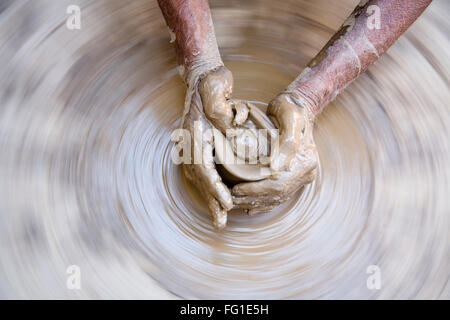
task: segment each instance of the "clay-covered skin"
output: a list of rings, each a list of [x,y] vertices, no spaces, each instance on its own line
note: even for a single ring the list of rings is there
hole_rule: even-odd
[[[425,10],[432,0],[367,0],[361,2],[336,33],[315,57],[309,63],[306,69],[288,86],[287,91],[294,92],[299,96],[301,101],[308,102],[315,115],[319,114],[328,103],[333,99],[382,55],[407,29]],[[378,8],[380,15],[378,28],[368,26],[371,20],[373,12],[368,8]]]
[[[191,141],[194,141],[194,129],[200,131],[198,136],[200,141],[191,144],[192,148],[191,156],[196,153],[195,148],[201,146],[201,161],[183,165],[183,171],[188,180],[196,186],[203,195],[206,200],[216,228],[221,229],[226,225],[227,213],[233,206],[230,190],[223,184],[221,178],[216,169],[213,159],[213,137],[212,132],[207,130],[212,128],[211,123],[222,131],[231,125],[233,118],[233,112],[230,105],[227,101],[231,95],[233,87],[233,79],[230,71],[223,67],[216,40],[209,7],[207,0],[157,0],[170,31],[172,40],[174,44],[181,75],[187,86],[183,127],[191,132]]]
[[[218,49],[207,0],[194,1],[168,0],[158,0],[160,7],[171,32],[174,41],[179,64],[188,89],[183,127],[189,130],[194,138],[194,122],[199,121],[199,131],[205,132],[213,126],[225,134],[227,130],[242,125],[248,118],[249,110],[245,103],[230,100],[233,89],[233,78],[231,72],[223,66]],[[269,107],[269,114],[278,124],[281,132],[280,155],[279,159],[270,165],[278,171],[271,180],[264,180],[255,184],[249,183],[235,187],[236,202],[240,207],[247,208],[252,205],[252,212],[260,210],[267,211],[283,201],[307,182],[313,180],[316,163],[315,147],[313,148],[311,129],[313,123],[303,120],[310,117],[309,113],[286,101],[280,96]],[[227,211],[234,207],[230,190],[226,187],[216,169],[213,159],[214,137],[204,134],[200,142],[203,147],[201,163],[184,164],[184,174],[200,191],[207,201],[216,228],[222,228],[226,225]],[[239,198],[243,191],[247,196]],[[199,144],[193,143],[192,148]],[[311,139],[305,137],[311,134]]]
[[[233,187],[233,198],[216,170],[212,156],[214,140],[212,135],[203,137],[203,160],[201,164],[185,165],[185,174],[200,190],[207,200],[217,228],[223,228],[226,224],[226,213],[232,206],[232,201],[238,207],[247,210],[249,214],[269,211],[275,206],[288,199],[303,186],[314,180],[318,160],[312,132],[314,117],[352,81],[358,76],[390,46],[424,10],[431,0],[399,0],[395,1],[381,0],[370,0],[361,2],[339,31],[311,62],[302,74],[287,88],[286,92],[276,97],[270,104],[267,112],[280,131],[279,153],[271,159],[271,168],[275,173],[269,178],[261,181],[241,183]],[[160,0],[159,3],[170,29],[175,35],[178,60],[184,71],[184,78],[192,96],[186,104],[189,108],[183,125],[193,133],[193,124],[195,120],[201,120],[201,130],[206,131],[212,125],[225,134],[227,129],[244,122],[248,114],[247,108],[235,108],[233,113],[233,105],[230,100],[233,88],[233,79],[230,71],[224,67],[219,55],[210,13],[207,1]],[[370,5],[378,6],[382,12],[381,16],[383,23],[381,29],[368,31],[366,10]]]
[[[193,69],[199,68],[204,70],[211,66],[215,66],[222,64],[215,36],[208,0],[158,0],[158,3],[171,33],[171,37],[175,47],[178,63],[183,68],[182,76],[186,81],[188,77],[188,73],[193,71]]]
[[[317,173],[318,156],[313,137],[314,116],[311,109],[304,105],[298,105],[290,94],[285,93],[276,97],[269,105],[267,113],[279,130],[279,151],[271,161],[271,168],[274,172],[271,177],[260,181],[240,183],[232,188],[233,201],[237,207],[245,210],[249,214],[267,212],[288,199],[297,191],[305,185],[313,181]]]
[[[231,102],[228,100],[231,98],[233,87],[233,80],[232,73],[225,67],[220,67],[215,70],[208,73],[206,77],[199,83],[199,92],[205,114],[212,124],[215,127],[225,134],[227,129],[232,128],[233,124],[234,116]]]
[[[183,127],[191,132],[192,159],[191,164],[183,164],[183,170],[185,175],[191,183],[195,185],[202,194],[208,203],[209,211],[213,218],[214,226],[218,229],[225,228],[227,220],[227,212],[234,207],[231,192],[223,182],[216,168],[213,157],[214,137],[210,129],[214,127],[225,133],[237,123],[243,123],[247,118],[249,113],[246,107],[230,100],[233,88],[233,78],[231,72],[225,67],[220,67],[206,73],[198,85],[198,88],[194,88],[189,111],[184,120]],[[195,159],[194,154],[201,152],[201,160]],[[194,135],[195,130],[199,131]]]
[[[226,67],[221,67],[208,73],[199,84],[197,92],[193,97],[191,105],[183,126],[191,132],[191,136],[194,137],[194,122],[200,120],[203,136],[202,140],[192,146],[203,144],[202,163],[184,164],[184,172],[186,176],[200,191],[207,201],[216,228],[220,229],[226,226],[227,212],[234,207],[244,209],[248,214],[252,214],[270,211],[276,206],[287,200],[297,191],[305,185],[313,181],[316,175],[318,157],[313,138],[314,115],[308,106],[297,104],[293,94],[284,93],[276,97],[269,105],[267,113],[279,131],[279,148],[271,160],[270,166],[274,173],[270,178],[255,182],[245,182],[234,186],[232,190],[233,196],[218,173],[213,158],[214,138],[205,130],[215,127],[224,133],[247,120],[249,112],[244,101],[238,100],[230,100],[233,87],[233,80],[231,72]],[[191,154],[194,155],[194,149]]]
[[[259,182],[243,183],[235,186],[232,191],[234,203],[239,207],[248,210],[250,214],[269,211],[275,206],[286,200],[303,186],[314,180],[318,160],[312,132],[313,123],[314,119],[330,101],[334,99],[344,88],[366,70],[370,64],[377,60],[417,18],[431,2],[431,0],[398,0],[394,1],[386,0],[370,0],[361,2],[339,30],[311,62],[308,66],[288,87],[285,92],[273,100],[269,106],[268,113],[280,131],[280,149],[279,156],[271,164],[271,168],[277,172],[270,178]],[[367,24],[368,15],[366,10],[370,6],[376,6],[380,9],[382,22],[380,29],[368,29]]]
[[[183,164],[183,170],[186,177],[202,194],[208,203],[208,207],[213,219],[213,224],[217,229],[221,229],[225,227],[227,222],[227,213],[233,206],[231,194],[227,186],[223,183],[214,163],[213,154],[213,137],[210,123],[201,109],[201,101],[198,92],[193,96],[189,111],[184,120],[183,128],[189,130],[191,134],[191,145],[192,149],[191,154],[193,158],[198,151],[201,145],[201,159],[192,159],[191,164]],[[196,136],[199,141],[194,141],[194,137]],[[195,130],[199,131],[194,135]]]

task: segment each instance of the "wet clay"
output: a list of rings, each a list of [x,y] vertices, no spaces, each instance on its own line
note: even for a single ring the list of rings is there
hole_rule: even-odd
[[[317,174],[318,156],[313,138],[313,115],[310,109],[295,104],[290,95],[281,94],[269,103],[267,111],[268,116],[272,118],[279,129],[279,137],[276,151],[272,150],[277,156],[269,162],[272,174],[269,178],[255,182],[245,182],[234,186],[232,190],[234,203],[251,215],[271,211],[278,205],[290,199],[299,189],[313,181]]]
[[[231,72],[224,66],[220,57],[211,16],[207,0],[191,1],[157,0],[169,28],[170,42],[175,44],[176,53],[182,76],[186,84],[187,88],[182,126],[189,131],[194,144],[190,147],[195,159],[201,159],[193,163],[192,159],[185,163],[183,169],[189,181],[198,188],[207,202],[216,228],[222,229],[226,226],[227,212],[231,207],[231,195],[212,160],[216,139],[221,148],[231,145],[235,154],[240,154],[239,149],[249,149],[249,156],[238,156],[238,160],[257,162],[262,155],[261,150],[270,148],[259,143],[253,133],[255,124],[246,120],[249,110],[245,103],[231,101],[233,86],[233,78]],[[305,114],[311,109],[301,106],[302,111],[290,110],[298,108],[292,104],[283,108],[284,112],[270,112],[272,103],[268,109],[268,113],[279,126],[282,138],[280,147],[278,139],[271,147],[271,154],[264,157],[270,158],[270,166],[263,167],[258,165],[244,166],[229,165],[228,161],[235,159],[226,159],[221,171],[234,180],[241,180],[241,184],[233,186],[233,193],[237,207],[242,208],[250,214],[270,211],[277,205],[289,199],[293,193],[314,179],[317,160],[314,144],[304,145],[303,141],[312,140],[312,131],[309,130],[305,139]],[[220,133],[213,135],[208,131],[217,129],[228,138],[223,141]],[[195,133],[209,135],[208,137],[195,137]],[[230,141],[227,134],[232,130],[234,136]],[[260,123],[270,123],[270,119],[263,119]],[[219,157],[232,154],[218,152]],[[204,122],[204,115],[211,123]],[[266,116],[260,115],[260,120]],[[257,182],[248,181],[262,180]]]
[[[271,176],[270,163],[271,146],[270,141],[279,138],[275,127],[266,114],[256,106],[246,101],[238,100],[232,101],[233,107],[236,111],[236,115],[233,123],[235,126],[224,135],[218,130],[214,131],[214,138],[215,152],[218,162],[218,166],[222,168],[220,171],[222,176],[227,182],[235,184],[238,182],[262,180]],[[240,115],[245,115],[246,119]]]
[[[199,84],[198,94],[193,96],[191,108],[202,109],[212,126],[207,128],[218,128],[226,137],[225,141],[219,132],[207,140],[208,146],[201,152],[208,155],[208,163],[185,164],[187,178],[199,188],[209,204],[215,225],[222,229],[226,223],[226,212],[229,207],[230,199],[224,181],[219,180],[219,174],[211,159],[216,139],[220,148],[215,150],[224,169],[228,174],[228,182],[241,182],[232,188],[233,202],[236,208],[241,208],[250,215],[270,211],[276,206],[288,200],[300,188],[315,180],[318,157],[313,139],[313,113],[307,106],[296,105],[290,94],[281,94],[269,103],[266,116],[244,101],[230,100],[233,87],[233,79],[230,71],[223,66],[206,74]],[[234,154],[238,155],[237,149],[241,148],[251,150],[255,150],[253,158],[241,157],[242,162],[258,162],[261,149],[272,149],[265,155],[271,159],[264,165],[228,165],[236,161],[231,153],[221,149],[226,146],[231,146]],[[257,124],[262,129],[280,129],[276,136],[276,144],[260,149],[257,136],[250,131],[257,128]],[[187,127],[194,137],[193,118],[188,117],[184,121],[191,124]],[[193,154],[201,148],[199,144],[192,146]],[[217,215],[221,216],[221,223],[217,224]],[[225,155],[229,155],[231,159],[224,159]],[[204,177],[209,173],[213,177]],[[217,201],[221,206],[217,207]],[[249,120],[245,118],[250,115]]]
[[[258,140],[248,138],[240,132],[247,132],[251,129],[273,129],[274,127],[267,116],[255,109],[247,102],[240,100],[230,100],[233,87],[233,78],[231,72],[226,67],[220,67],[205,74],[198,84],[198,89],[193,91],[188,112],[183,119],[183,128],[188,130],[193,141],[191,145],[191,156],[187,163],[183,163],[183,171],[188,180],[200,191],[207,203],[212,217],[214,226],[218,229],[223,229],[227,222],[227,212],[234,207],[231,193],[223,178],[229,182],[262,180],[270,175],[270,170],[266,165],[264,173],[262,166],[244,164],[256,160],[259,152]],[[240,147],[247,148],[257,148],[256,159],[245,158],[241,159],[236,159],[237,151]],[[215,152],[219,160],[223,176],[220,175],[213,156]],[[242,160],[244,165],[237,164],[237,160]]]

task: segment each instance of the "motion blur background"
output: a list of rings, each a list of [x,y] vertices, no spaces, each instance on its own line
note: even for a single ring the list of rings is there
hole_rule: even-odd
[[[450,299],[450,200],[449,67],[450,1],[435,0],[425,13],[376,64],[338,97],[318,119],[314,133],[321,161],[318,179],[288,203],[270,213],[254,217],[233,214],[225,231],[217,232],[212,228],[204,202],[184,180],[179,167],[170,162],[170,132],[179,125],[186,90],[178,75],[169,33],[155,0],[0,0],[0,298],[246,298],[405,298]],[[267,103],[301,71],[352,11],[359,0],[248,0],[210,1],[222,57],[236,78],[234,97]],[[81,30],[69,30],[66,26],[68,5],[81,7]],[[381,289],[371,291],[367,286],[367,267],[376,264],[381,272]],[[82,288],[73,291],[67,287],[69,265],[80,266]]]

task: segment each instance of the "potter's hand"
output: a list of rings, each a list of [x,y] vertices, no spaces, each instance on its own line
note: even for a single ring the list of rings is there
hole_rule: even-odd
[[[276,97],[269,105],[267,113],[279,130],[279,151],[271,161],[271,169],[275,172],[272,176],[262,181],[242,183],[233,187],[232,191],[234,203],[238,207],[246,210],[250,214],[270,211],[276,206],[290,198],[293,194],[305,185],[313,181],[316,175],[316,170],[318,159],[316,148],[313,139],[313,122],[314,117],[309,107],[296,104],[293,99],[291,94],[285,93]]]
[[[185,177],[198,188],[206,200],[216,228],[221,229],[226,226],[227,218],[227,212],[233,208],[231,192],[223,182],[216,169],[213,156],[214,140],[212,129],[216,128],[224,132],[235,124],[245,121],[248,115],[248,109],[242,104],[237,104],[230,101],[233,85],[232,73],[226,67],[219,67],[208,72],[194,92],[188,114],[186,115],[183,127],[189,131],[193,142],[191,146],[191,163],[183,166]]]
[[[280,170],[279,175],[258,182],[244,183],[235,186],[232,191],[235,204],[239,207],[246,209],[251,213],[270,211],[274,206],[286,200],[297,190],[314,179],[318,159],[312,135],[313,118],[349,84],[368,68],[370,64],[377,60],[417,18],[431,2],[431,0],[369,0],[360,2],[347,20],[319,53],[310,62],[307,67],[288,87],[285,93],[280,95],[270,104],[268,113],[277,124],[281,135],[279,156],[271,167]],[[380,12],[381,23],[379,28],[368,28],[368,22],[371,17],[369,12],[372,7],[377,7]]]
[[[213,139],[212,126],[201,109],[201,103],[200,98],[197,93],[193,98],[189,111],[185,118],[183,128],[189,131],[191,138],[191,162],[183,164],[184,173],[188,180],[196,186],[208,203],[209,211],[213,219],[214,226],[218,229],[225,228],[227,221],[227,211],[233,208],[233,204],[230,191],[223,182],[215,167],[213,156]]]
[[[170,31],[171,38],[174,44],[181,75],[188,87],[188,91],[185,108],[188,112],[185,117],[183,127],[188,130],[191,142],[197,137],[197,141],[191,144],[191,160],[183,166],[185,175],[201,192],[207,202],[216,227],[221,228],[225,227],[227,219],[227,211],[233,207],[231,192],[223,183],[216,169],[213,159],[213,134],[210,129],[214,126],[225,134],[226,130],[237,124],[243,123],[247,118],[248,110],[243,103],[233,103],[229,100],[231,96],[233,85],[233,79],[230,71],[223,66],[215,36],[208,0],[157,0]],[[195,154],[200,159],[195,159]]]
[[[231,129],[237,124],[241,124],[247,119],[249,111],[245,104],[232,102],[231,98],[233,87],[233,80],[232,73],[227,68],[222,66],[213,71],[208,73],[206,77],[200,82],[199,91],[201,97],[204,113],[213,126],[225,134],[227,129]]]

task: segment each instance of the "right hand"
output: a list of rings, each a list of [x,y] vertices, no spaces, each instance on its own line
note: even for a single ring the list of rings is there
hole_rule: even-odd
[[[275,174],[268,178],[254,182],[245,182],[234,186],[232,190],[234,204],[252,214],[261,213],[270,211],[276,206],[291,198],[297,191],[314,180],[317,174],[318,156],[313,137],[314,116],[308,105],[297,105],[289,94],[279,94],[269,105],[267,112],[276,126],[279,130],[279,151],[276,156],[271,162],[271,168]]]

